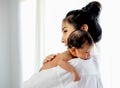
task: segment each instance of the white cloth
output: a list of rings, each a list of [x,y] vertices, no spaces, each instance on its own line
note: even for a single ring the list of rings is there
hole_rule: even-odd
[[[81,81],[73,82],[73,78],[70,72],[68,72],[60,67],[59,66],[46,70],[44,70],[35,74],[28,80],[24,83],[24,88],[103,88],[103,87],[100,76],[98,68],[98,62],[96,56],[97,55],[93,55],[90,59],[86,60],[83,60],[79,58],[73,59],[68,62],[75,67],[79,74],[81,79],[79,80]]]

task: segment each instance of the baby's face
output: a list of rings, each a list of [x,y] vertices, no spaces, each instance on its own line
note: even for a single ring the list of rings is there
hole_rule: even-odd
[[[84,46],[83,47],[78,49],[76,47],[76,56],[79,58],[86,60],[90,58],[91,56],[91,50],[92,46],[86,45]]]

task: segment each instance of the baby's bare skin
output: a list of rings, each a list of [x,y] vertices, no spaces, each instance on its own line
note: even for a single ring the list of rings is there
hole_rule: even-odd
[[[70,53],[69,51],[65,51],[65,52],[58,54],[53,60],[46,63],[41,67],[40,71],[43,70],[55,67],[57,66],[60,59],[63,58],[68,58],[68,60],[72,59],[73,57]]]

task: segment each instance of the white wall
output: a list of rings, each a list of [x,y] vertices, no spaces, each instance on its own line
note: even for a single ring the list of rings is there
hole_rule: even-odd
[[[21,78],[20,61],[20,55],[19,50],[20,52],[19,41],[20,43],[19,38],[19,27],[18,23],[19,19],[18,18],[19,10],[18,5],[19,7],[18,2],[18,0],[0,0],[0,88],[21,88]]]

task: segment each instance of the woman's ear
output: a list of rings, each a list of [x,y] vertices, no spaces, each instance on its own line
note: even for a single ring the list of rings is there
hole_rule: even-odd
[[[86,31],[88,31],[88,25],[87,24],[83,24],[81,28],[82,29]]]
[[[77,48],[73,47],[69,49],[70,53],[74,56],[76,56],[76,49]]]

